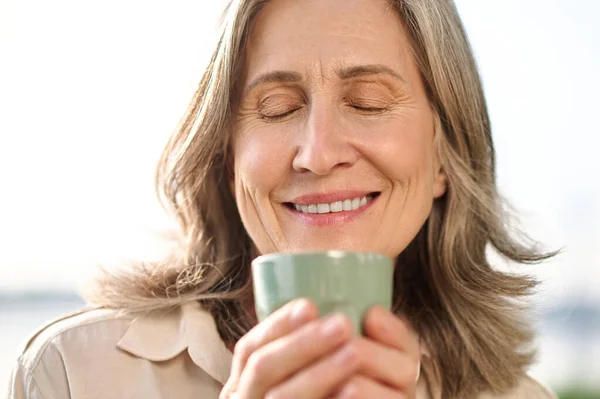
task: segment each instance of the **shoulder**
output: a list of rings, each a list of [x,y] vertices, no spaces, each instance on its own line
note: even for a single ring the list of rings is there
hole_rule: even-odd
[[[70,389],[67,374],[67,357],[78,357],[89,364],[88,353],[110,352],[131,323],[132,318],[121,314],[114,310],[93,308],[66,315],[42,326],[22,343],[18,351],[15,365],[12,371],[8,389],[8,398],[26,398],[45,397],[52,398],[67,397]]]
[[[482,395],[479,399],[557,399],[557,396],[547,387],[542,383],[530,375],[526,375],[521,378],[516,387],[507,393],[500,395]]]
[[[518,387],[519,393],[525,398],[532,398],[557,399],[556,394],[548,387],[543,383],[533,377],[526,375],[521,381]]]
[[[221,386],[228,378],[232,355],[220,338],[211,314],[202,308],[199,303],[194,301],[176,306],[143,312],[127,313],[101,308],[86,310],[60,318],[42,327],[23,344],[9,383],[9,399],[38,398],[54,399],[63,398],[138,397],[155,398],[159,393],[172,392],[171,397],[197,397],[198,393],[203,397],[216,397]]]
[[[85,342],[89,343],[93,339],[95,346],[105,341],[112,341],[123,335],[131,322],[133,317],[122,314],[115,310],[99,308],[88,308],[83,310],[60,317],[42,326],[23,342],[18,351],[19,363],[30,370],[34,369],[49,348],[54,347],[61,349],[68,349],[72,346],[79,345]],[[111,346],[113,342],[105,342]]]

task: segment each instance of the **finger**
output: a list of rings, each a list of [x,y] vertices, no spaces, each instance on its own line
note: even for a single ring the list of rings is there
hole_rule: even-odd
[[[305,368],[291,377],[283,383],[272,389],[267,392],[266,398],[288,398],[307,399],[328,397],[356,372],[359,365],[359,361],[358,354],[353,346],[346,345],[339,348],[331,355],[321,358],[310,366]]]
[[[235,391],[240,376],[251,354],[261,347],[279,338],[288,334],[292,331],[309,322],[318,318],[318,309],[312,301],[302,298],[290,302],[283,306],[257,325],[239,340],[236,344],[234,350],[234,354],[230,376],[222,391],[223,397],[227,397],[228,393]]]
[[[270,388],[279,385],[287,379],[333,351],[351,339],[353,330],[351,321],[346,315],[338,314],[316,321],[310,322],[297,330],[266,345],[259,349],[251,355],[240,377],[237,391],[244,397],[252,398],[257,397],[263,398]]]
[[[365,376],[394,388],[410,391],[415,387],[419,377],[420,363],[405,352],[387,346],[367,338],[358,337],[352,340],[347,346],[353,346],[355,351],[358,355],[360,363],[359,372],[361,375]]]
[[[389,399],[409,399],[409,394],[394,390],[389,387],[383,385],[363,376],[357,375],[344,385],[335,397],[335,399],[349,399],[366,398]]]
[[[417,333],[413,330],[408,321],[400,318],[381,306],[373,306],[367,313],[364,320],[364,327],[365,335],[373,340],[407,353],[416,360],[420,360],[419,338]]]

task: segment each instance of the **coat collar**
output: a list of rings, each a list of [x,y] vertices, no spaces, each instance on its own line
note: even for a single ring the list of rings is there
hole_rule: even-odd
[[[232,359],[233,355],[220,338],[212,315],[207,311],[196,301],[190,301],[173,310],[164,312],[141,316],[134,319],[117,345],[121,349],[137,357],[154,362],[166,361],[174,358],[187,350],[190,357],[195,364],[220,383],[224,385],[229,377]],[[421,344],[421,375],[418,387],[418,398],[427,398],[436,399],[441,398],[441,392],[435,387],[439,386],[436,379],[430,354],[425,346]]]
[[[171,311],[141,316],[134,319],[126,332],[116,346],[121,349],[135,356],[155,362],[170,360],[186,350],[193,362],[220,383],[224,384],[229,377],[232,355],[219,336],[214,320],[209,312],[203,309],[197,301],[190,301]]]

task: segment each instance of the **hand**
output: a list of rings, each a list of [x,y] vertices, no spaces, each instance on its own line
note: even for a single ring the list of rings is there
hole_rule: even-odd
[[[220,395],[220,399],[256,399],[297,398],[316,399],[329,397],[358,370],[359,362],[355,347],[349,344],[352,340],[352,325],[347,316],[339,314],[319,319],[318,309],[313,303],[305,299],[300,299],[287,304],[253,328],[235,345],[231,374]]]
[[[420,359],[419,340],[417,334],[410,328],[409,324],[380,306],[372,307],[365,317],[363,326],[366,337],[356,337],[347,345],[359,360],[358,372],[353,376],[340,388],[335,397],[340,399],[363,398],[394,399],[411,399],[416,397],[416,388],[420,372]]]
[[[407,324],[383,308],[375,307],[368,312],[364,324],[366,337],[352,337],[352,328],[349,319],[341,314],[318,319],[318,312],[314,304],[306,300],[297,300],[283,307],[254,328],[239,341],[235,348],[231,374],[221,393],[220,398],[260,399],[287,398],[328,398],[334,395],[338,398],[413,398],[418,377],[419,363],[418,339]]]

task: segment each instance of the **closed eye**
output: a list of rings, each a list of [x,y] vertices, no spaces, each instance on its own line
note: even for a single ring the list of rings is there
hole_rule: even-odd
[[[267,121],[275,121],[283,119],[286,117],[291,115],[297,111],[300,110],[300,107],[285,112],[280,114],[272,115],[267,115],[263,114],[261,115],[261,119],[263,119]]]
[[[365,107],[354,105],[350,105],[352,108],[361,112],[367,113],[371,114],[380,113],[387,111],[387,108],[375,107]]]
[[[261,119],[268,121],[276,121],[281,120],[287,117],[292,115],[296,112],[302,108],[298,107],[285,112],[280,114],[272,115],[261,114]],[[354,109],[363,113],[369,114],[373,114],[382,113],[388,110],[387,108],[377,107],[365,107],[354,105],[349,106]]]

